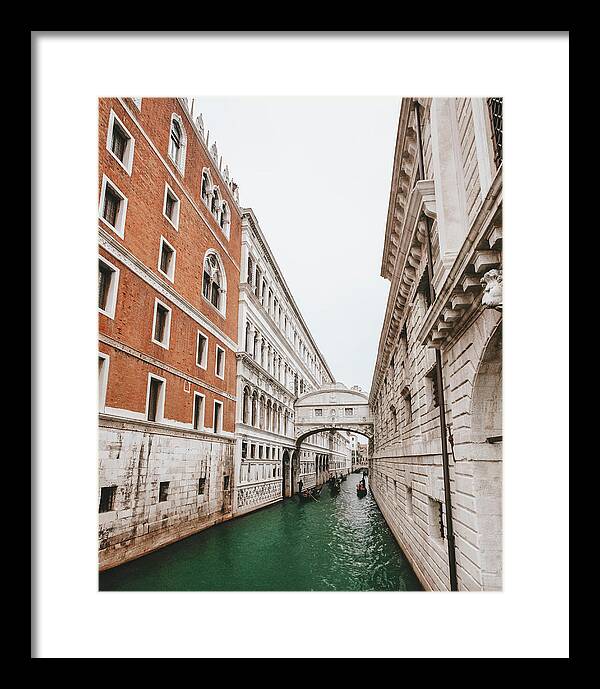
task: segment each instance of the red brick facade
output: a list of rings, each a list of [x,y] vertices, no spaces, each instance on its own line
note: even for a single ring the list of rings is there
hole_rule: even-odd
[[[108,410],[125,410],[138,418],[146,412],[148,373],[154,373],[166,379],[164,418],[166,423],[192,424],[194,390],[205,394],[205,427],[212,427],[214,399],[224,403],[223,432],[234,433],[236,381],[235,343],[237,336],[241,219],[232,191],[220,174],[181,101],[174,98],[144,98],[140,111],[130,98],[106,98],[99,101],[99,199],[105,175],[128,200],[122,238],[100,217],[99,226],[130,260],[123,262],[101,244],[99,254],[120,271],[114,318],[99,315],[100,351],[111,356],[104,407]],[[226,316],[222,315],[202,294],[203,266],[206,252],[211,249],[218,253],[226,276]],[[130,175],[107,149],[111,109],[134,139],[133,162]],[[207,167],[230,211],[229,239],[201,197],[202,172]],[[186,138],[184,175],[179,171],[168,155],[171,118],[174,113],[181,118]],[[168,350],[152,341],[155,298],[172,308]],[[161,236],[176,250],[173,284],[158,270]],[[163,215],[166,183],[180,200],[178,230]],[[208,358],[206,370],[196,365],[196,346],[198,330],[208,338]],[[224,380],[215,374],[216,345],[225,349]],[[170,299],[150,284],[148,278],[175,292],[181,301]],[[213,333],[206,327],[203,317],[212,324]],[[113,340],[122,346],[113,346]]]

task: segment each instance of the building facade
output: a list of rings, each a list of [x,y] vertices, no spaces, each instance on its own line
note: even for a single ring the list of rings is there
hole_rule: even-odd
[[[99,100],[99,220],[99,568],[108,568],[231,517],[236,403],[236,365],[242,216],[237,187],[221,164],[215,144],[209,148],[201,117],[194,119],[187,98],[104,98]]]
[[[304,321],[252,209],[244,209],[242,219],[241,258],[242,267],[239,302],[237,373],[237,399],[234,499],[234,514],[242,514],[278,501],[297,492],[299,480],[305,488],[322,482],[329,472],[344,465],[347,449],[342,434],[324,432],[312,436],[296,448],[294,405],[299,395],[333,381],[333,376]],[[293,458],[300,468],[293,473]]]
[[[449,590],[455,555],[457,590],[500,590],[502,585],[502,511],[501,488],[502,433],[501,408],[502,336],[502,100],[497,98],[403,99],[399,119],[381,274],[391,283],[370,395],[374,426],[374,445],[370,460],[370,487],[380,509],[425,589]]]

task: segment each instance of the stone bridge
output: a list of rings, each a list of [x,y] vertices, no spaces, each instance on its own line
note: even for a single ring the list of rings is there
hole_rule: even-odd
[[[344,431],[361,434],[371,442],[373,438],[373,422],[368,402],[368,395],[355,388],[348,389],[344,384],[337,382],[303,394],[298,397],[295,406],[295,428],[296,446],[299,447],[301,442],[311,435],[325,431]]]

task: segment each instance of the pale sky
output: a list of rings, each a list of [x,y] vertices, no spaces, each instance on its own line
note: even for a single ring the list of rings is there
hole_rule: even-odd
[[[348,386],[359,385],[367,392],[370,387],[389,286],[380,273],[400,98],[380,97],[195,97],[194,116],[202,111],[205,130],[210,132],[210,145],[216,141],[219,153],[240,189],[240,205],[253,209],[300,310],[335,378]]]

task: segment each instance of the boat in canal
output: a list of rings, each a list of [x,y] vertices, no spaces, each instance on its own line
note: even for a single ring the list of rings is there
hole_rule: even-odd
[[[306,502],[316,500],[320,494],[322,486],[316,487],[303,489],[298,495],[301,502]]]
[[[329,481],[329,485],[331,493],[334,494],[338,494],[341,488],[341,478],[336,477],[332,477]]]
[[[364,478],[358,482],[356,489],[357,491],[357,496],[360,498],[366,496],[367,492],[366,484],[365,483]]]

